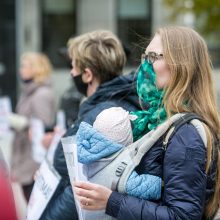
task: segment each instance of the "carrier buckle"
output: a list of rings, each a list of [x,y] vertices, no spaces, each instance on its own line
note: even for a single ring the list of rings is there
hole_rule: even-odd
[[[127,163],[123,162],[121,162],[121,163],[117,168],[115,172],[117,177],[120,177],[124,171],[127,165]]]

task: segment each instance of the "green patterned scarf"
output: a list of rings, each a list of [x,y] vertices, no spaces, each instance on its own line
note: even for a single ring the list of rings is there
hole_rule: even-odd
[[[133,133],[134,141],[137,140],[145,134],[156,127],[161,123],[165,121],[167,115],[164,107],[162,103],[164,92],[164,90],[158,90],[155,81],[156,83],[156,75],[153,69],[153,65],[146,61],[144,61],[140,66],[138,70],[137,77],[137,92],[139,97],[142,102],[149,104],[149,108],[147,110],[143,110],[129,113],[134,116],[135,114],[136,118],[133,122],[132,120],[133,129]]]

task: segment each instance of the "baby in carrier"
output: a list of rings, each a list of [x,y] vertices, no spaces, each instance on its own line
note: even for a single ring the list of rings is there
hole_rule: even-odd
[[[92,126],[85,122],[81,123],[77,133],[77,137],[78,159],[80,163],[84,164],[84,168],[88,176],[88,181],[93,175],[97,175],[100,169],[105,166],[105,164],[111,162],[111,155],[116,154],[124,149],[124,148],[133,143],[132,127],[131,122],[134,116],[131,115],[121,107],[112,107],[101,112],[96,118]],[[126,193],[129,195],[144,199],[151,200],[156,200],[160,199],[161,195],[161,185],[162,181],[160,177],[149,174],[138,174],[134,169],[126,182]],[[99,183],[93,179],[93,183]]]

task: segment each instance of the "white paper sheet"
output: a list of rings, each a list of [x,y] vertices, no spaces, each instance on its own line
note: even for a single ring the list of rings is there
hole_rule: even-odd
[[[87,181],[87,178],[85,174],[83,173],[82,164],[78,162],[77,152],[76,139],[75,141],[76,137],[75,136],[71,136],[63,138],[61,140],[63,147],[65,157],[67,165],[69,175],[72,187],[75,181]],[[76,199],[75,199],[76,205],[76,206],[78,213],[79,220],[84,220],[84,212],[81,208],[79,203],[77,199]],[[75,193],[73,190],[74,196],[76,198]]]
[[[34,118],[33,119],[32,117],[30,125],[31,124],[32,142],[32,156],[35,161],[39,163],[41,163],[45,158],[47,150],[43,147],[42,143],[42,139],[44,135],[44,127],[43,123],[40,119]]]
[[[10,125],[8,119],[8,115],[12,112],[11,101],[9,97],[1,97],[0,100],[0,137],[5,137],[3,136],[7,135],[10,130]]]
[[[44,161],[41,165],[38,171],[38,175],[34,185],[28,205],[27,210],[27,215],[26,219],[29,220],[35,220],[39,219],[47,205],[55,191],[59,183],[61,178],[60,176],[50,164],[47,160],[44,160]]]

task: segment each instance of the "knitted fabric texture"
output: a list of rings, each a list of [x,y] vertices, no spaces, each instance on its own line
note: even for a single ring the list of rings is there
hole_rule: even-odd
[[[120,107],[112,107],[101,112],[96,118],[96,119],[93,124],[93,127],[98,131],[109,139],[118,143],[124,146],[128,146],[129,144],[133,143],[133,138],[131,124],[129,113],[129,112]]]
[[[133,135],[134,141],[137,140],[145,134],[151,130],[155,128],[160,124],[166,120],[167,115],[164,107],[162,102],[164,94],[164,90],[158,90],[155,81],[156,83],[156,75],[153,68],[152,64],[151,64],[145,60],[140,66],[137,72],[137,91],[138,95],[141,100],[142,101],[148,104],[149,104],[149,108],[147,110],[143,110],[134,112],[131,112],[132,115],[136,115],[137,119],[133,121],[132,120],[133,128]]]

